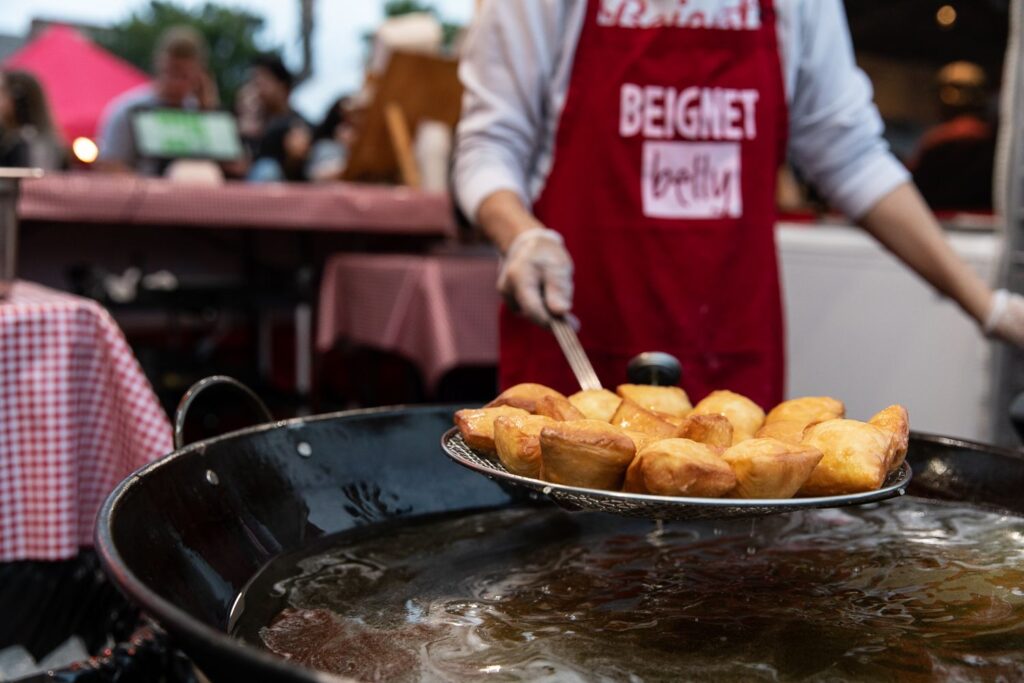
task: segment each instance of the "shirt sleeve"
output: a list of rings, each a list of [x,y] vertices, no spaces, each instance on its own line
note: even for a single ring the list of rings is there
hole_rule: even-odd
[[[114,101],[102,118],[98,147],[100,159],[106,161],[114,161],[132,165],[135,160],[134,141],[132,135],[130,115],[132,108],[127,101]]]
[[[795,28],[803,34],[798,54],[792,56],[797,62],[796,80],[790,107],[790,129],[789,152],[794,163],[835,207],[854,219],[860,219],[885,195],[910,178],[908,172],[890,152],[883,137],[884,125],[874,104],[870,81],[856,65],[848,28],[840,0],[806,0],[801,2]]]
[[[465,214],[475,221],[480,202],[497,190],[510,190],[517,193],[528,207],[530,166],[541,143],[546,123],[545,90],[554,68],[560,39],[559,27],[564,21],[564,0],[546,0],[531,2],[491,1],[485,3],[467,38],[459,72],[465,90],[462,113],[457,133],[453,179],[457,199]]]

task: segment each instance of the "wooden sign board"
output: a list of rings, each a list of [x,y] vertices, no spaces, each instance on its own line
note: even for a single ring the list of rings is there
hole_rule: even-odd
[[[461,109],[462,87],[457,74],[458,61],[454,59],[422,54],[395,52],[391,57],[385,72],[377,82],[374,95],[364,115],[352,146],[343,179],[352,181],[375,182],[401,182],[403,178],[396,148],[396,139],[393,133],[397,115],[408,127],[408,135],[404,144],[400,138],[398,144],[408,146],[408,138],[414,135],[419,123],[424,120],[440,121],[454,128],[458,121]],[[407,147],[402,155],[407,157],[411,152]]]

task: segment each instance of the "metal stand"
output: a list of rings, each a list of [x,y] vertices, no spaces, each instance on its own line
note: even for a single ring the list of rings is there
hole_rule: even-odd
[[[0,299],[7,298],[16,278],[18,225],[17,204],[21,179],[40,177],[42,173],[41,169],[0,168]]]
[[[1020,128],[1024,116],[1024,19],[1021,14],[1024,10],[1024,0],[1013,0],[1010,12],[1011,21],[1003,87],[1002,118],[999,136],[995,190],[998,213],[1005,219],[1006,245],[998,286],[1019,293],[1024,292],[1024,131]],[[993,385],[993,440],[1000,445],[1015,446],[1020,443],[1008,417],[1011,404],[1016,396],[1024,390],[1024,352],[1000,343],[995,353]]]

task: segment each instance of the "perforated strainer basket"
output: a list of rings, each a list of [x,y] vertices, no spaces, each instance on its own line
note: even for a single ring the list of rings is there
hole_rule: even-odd
[[[905,461],[898,470],[891,473],[879,490],[838,496],[780,499],[743,499],[675,497],[619,492],[561,485],[513,474],[507,471],[499,461],[477,452],[467,446],[456,428],[452,428],[443,435],[441,445],[446,454],[457,463],[497,481],[516,487],[526,489],[549,498],[564,508],[575,511],[601,512],[633,517],[666,520],[724,519],[762,516],[818,508],[841,507],[869,503],[903,495],[911,480],[912,470]]]

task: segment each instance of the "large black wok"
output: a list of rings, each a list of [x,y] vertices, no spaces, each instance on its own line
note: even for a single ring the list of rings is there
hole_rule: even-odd
[[[153,618],[213,681],[322,681],[338,679],[304,669],[232,639],[225,632],[235,598],[258,569],[278,553],[300,547],[318,537],[386,519],[438,512],[524,504],[489,480],[451,463],[439,450],[438,437],[451,423],[452,406],[357,411],[269,424],[196,443],[136,472],[116,489],[101,509],[96,538],[100,558],[114,583]],[[960,500],[1024,513],[1024,459],[1015,452],[947,438],[913,434],[909,456],[915,474],[910,493],[927,497]]]

